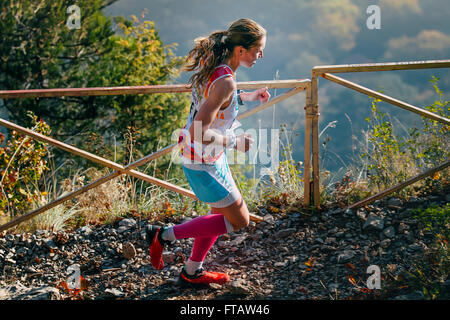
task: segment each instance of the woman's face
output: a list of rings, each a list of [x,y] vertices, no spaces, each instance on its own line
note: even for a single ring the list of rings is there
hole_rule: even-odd
[[[263,58],[263,51],[265,47],[266,43],[266,36],[263,36],[259,42],[254,46],[248,49],[242,48],[240,59],[240,65],[250,68],[254,65],[255,65],[257,60]]]

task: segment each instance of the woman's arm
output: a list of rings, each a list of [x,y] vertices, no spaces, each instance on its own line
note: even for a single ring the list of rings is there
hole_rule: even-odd
[[[208,97],[200,107],[189,130],[190,135],[194,138],[194,140],[203,144],[207,145],[213,142],[218,145],[225,146],[230,142],[230,137],[225,136],[220,134],[215,130],[210,129],[210,127],[217,115],[220,108],[225,102],[229,101],[233,93],[236,89],[236,85],[231,77],[226,77],[219,80],[210,88]]]

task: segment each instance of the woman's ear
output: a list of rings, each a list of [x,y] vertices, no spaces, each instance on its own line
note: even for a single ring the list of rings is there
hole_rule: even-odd
[[[234,54],[239,55],[237,56],[242,56],[242,55],[244,52],[245,48],[242,46],[235,46],[234,49]]]

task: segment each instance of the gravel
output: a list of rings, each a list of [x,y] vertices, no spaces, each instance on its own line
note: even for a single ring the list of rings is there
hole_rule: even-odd
[[[137,299],[141,300],[184,299],[323,299],[352,299],[360,296],[366,288],[365,282],[370,275],[366,273],[368,265],[378,265],[382,273],[402,272],[421,256],[433,239],[424,235],[418,224],[411,216],[411,209],[421,205],[428,206],[431,202],[442,205],[447,202],[445,194],[434,196],[431,201],[427,196],[413,198],[413,202],[406,202],[395,199],[380,201],[355,211],[331,208],[312,214],[306,214],[300,211],[291,213],[271,213],[265,209],[257,213],[264,217],[264,222],[252,223],[244,230],[221,236],[209,252],[204,263],[204,269],[227,272],[232,280],[226,285],[211,285],[203,289],[183,289],[178,286],[177,279],[182,266],[189,256],[194,239],[182,239],[164,251],[165,268],[160,271],[153,269],[150,263],[143,230],[148,221],[135,218],[125,218],[112,225],[82,227],[74,232],[53,232],[39,230],[31,234],[0,234],[0,299],[7,300],[58,299]],[[425,298],[415,291],[389,294],[384,298],[391,299]],[[174,219],[171,223],[176,224],[182,221]]]

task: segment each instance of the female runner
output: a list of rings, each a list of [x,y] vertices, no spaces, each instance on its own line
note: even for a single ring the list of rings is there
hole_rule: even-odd
[[[185,70],[194,72],[190,80],[192,90],[191,107],[186,126],[181,132],[179,142],[183,170],[190,185],[199,200],[209,204],[211,208],[209,213],[173,227],[163,227],[148,225],[146,229],[147,239],[150,249],[150,259],[154,268],[161,269],[165,266],[161,255],[165,247],[178,239],[195,238],[191,254],[180,274],[179,283],[189,285],[215,283],[222,284],[230,280],[226,273],[204,271],[202,267],[203,262],[209,250],[220,235],[241,229],[249,225],[249,211],[232,177],[224,150],[228,148],[234,148],[242,152],[247,152],[253,141],[249,135],[244,134],[236,136],[232,130],[235,123],[239,105],[246,101],[254,101],[267,102],[271,97],[266,87],[252,92],[237,92],[235,73],[240,66],[248,68],[254,66],[257,60],[262,58],[266,42],[266,30],[251,19],[239,19],[231,24],[227,30],[214,32],[207,37],[196,38],[194,47],[189,53]]]

